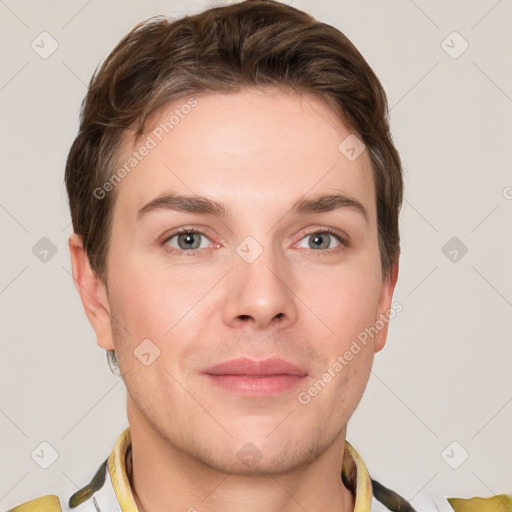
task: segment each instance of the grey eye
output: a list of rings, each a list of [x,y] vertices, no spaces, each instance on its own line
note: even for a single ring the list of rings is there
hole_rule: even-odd
[[[309,239],[308,247],[301,246],[302,248],[313,249],[319,249],[324,250],[333,248],[331,241],[333,239],[338,239],[338,244],[341,244],[337,236],[331,233],[319,231],[307,235],[302,239],[301,243],[305,240]]]

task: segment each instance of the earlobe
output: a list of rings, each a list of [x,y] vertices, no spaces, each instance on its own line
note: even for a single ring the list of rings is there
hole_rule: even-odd
[[[95,274],[90,265],[89,259],[85,251],[81,237],[74,232],[69,238],[69,247],[71,259],[73,279],[77,290],[80,296],[86,315],[96,334],[98,345],[106,350],[114,350],[112,335],[110,314],[108,301],[105,286],[101,279]]]
[[[388,275],[383,281],[379,300],[377,317],[376,322],[380,321],[384,324],[377,335],[374,340],[374,352],[377,353],[384,347],[387,337],[390,318],[390,314],[392,307],[392,299],[398,276],[399,264],[397,255]]]

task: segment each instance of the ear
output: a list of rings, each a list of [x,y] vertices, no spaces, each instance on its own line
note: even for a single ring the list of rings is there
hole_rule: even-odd
[[[376,353],[380,351],[385,345],[388,333],[389,320],[390,318],[389,313],[392,308],[392,299],[398,276],[399,264],[399,256],[397,255],[391,268],[388,276],[383,280],[380,294],[376,321],[382,318],[384,325],[382,329],[380,329],[378,334],[374,339],[374,352]]]
[[[85,251],[81,237],[74,232],[69,239],[69,247],[71,258],[73,279],[77,290],[80,296],[86,315],[96,334],[98,345],[106,350],[114,350],[111,325],[110,309],[105,286],[99,277],[95,274],[90,265],[89,259]]]

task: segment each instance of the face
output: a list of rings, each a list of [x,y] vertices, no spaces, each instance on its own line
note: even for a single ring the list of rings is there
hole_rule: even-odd
[[[137,151],[137,162],[117,185],[108,258],[108,296],[103,292],[105,308],[111,315],[97,315],[93,322],[102,348],[115,349],[128,393],[128,412],[131,428],[146,429],[201,463],[229,473],[283,472],[314,460],[330,446],[343,443],[347,421],[360,400],[369,375],[374,353],[385,344],[386,326],[374,337],[361,335],[390,310],[394,279],[383,279],[378,244],[374,183],[367,151],[354,160],[338,147],[351,132],[322,101],[311,95],[283,91],[245,90],[229,94],[213,93],[193,96],[196,101],[176,100],[140,141],[125,140],[118,159],[122,166]],[[256,361],[272,358],[283,359],[301,369],[300,376],[236,377],[205,372],[220,363],[243,357]],[[202,196],[210,201],[180,202],[176,196]],[[166,128],[162,129],[177,109],[179,113]]]

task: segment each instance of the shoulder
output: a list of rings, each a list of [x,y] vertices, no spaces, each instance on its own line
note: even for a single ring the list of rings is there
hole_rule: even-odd
[[[89,483],[80,489],[71,496],[46,495],[33,499],[6,511],[9,512],[97,512],[98,508],[98,500],[107,503],[111,512],[118,512],[117,501],[113,502],[113,497],[112,486],[109,474],[107,468],[107,460],[102,463],[92,479]]]
[[[7,512],[61,512],[62,510],[60,503],[59,497],[55,495],[45,495],[26,502],[8,510]]]
[[[53,489],[54,493],[34,498],[4,512],[97,512],[101,510],[105,512],[123,512],[123,508],[127,510],[136,510],[125,471],[125,458],[127,450],[131,444],[130,427],[126,427],[124,431],[119,435],[110,454],[99,466],[89,483],[78,489],[71,495],[66,491],[60,492]],[[123,503],[123,507],[119,504]]]
[[[386,512],[398,510],[402,512],[512,512],[512,495],[503,494],[485,497],[460,498],[435,495],[427,491],[423,491],[417,495],[409,502],[395,492],[385,487],[377,481],[372,480],[372,485],[373,495],[372,499],[371,512]]]
[[[446,498],[455,512],[512,512],[512,495],[500,494],[489,497],[481,498],[483,497],[474,497],[469,499],[455,498]]]
[[[460,498],[434,495],[430,493],[421,493],[411,502],[415,510],[419,512],[486,512],[512,512],[512,496],[504,494],[485,497]]]

